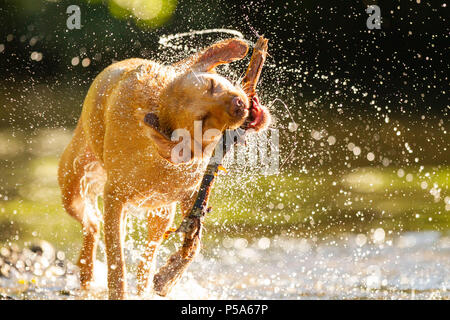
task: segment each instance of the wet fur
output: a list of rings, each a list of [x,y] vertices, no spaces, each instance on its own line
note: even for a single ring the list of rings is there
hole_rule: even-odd
[[[166,138],[177,128],[186,128],[194,138],[194,120],[203,121],[203,132],[210,128],[216,128],[220,130],[238,128],[249,114],[244,110],[235,110],[231,102],[234,97],[240,97],[248,109],[249,101],[242,89],[233,85],[226,79],[214,73],[214,67],[222,63],[228,63],[246,56],[248,48],[243,40],[229,39],[216,44],[189,58],[172,66],[167,66],[145,59],[130,59],[113,64],[100,73],[93,82],[85,99],[81,116],[71,141],[61,156],[58,174],[63,204],[67,212],[81,223],[83,231],[83,243],[79,260],[81,287],[88,289],[93,279],[93,270],[102,217],[97,208],[97,196],[102,194],[104,201],[103,219],[108,269],[108,290],[110,299],[126,299],[126,287],[123,242],[125,234],[126,207],[131,204],[148,210],[148,230],[147,243],[138,272],[138,293],[143,293],[147,287],[153,262],[153,258],[166,230],[172,223],[177,202],[184,214],[190,209],[209,157],[208,153],[185,163],[173,164],[169,156],[174,143]],[[154,113],[159,120],[158,129],[145,125],[144,118],[149,113]],[[257,130],[267,127],[268,117]],[[214,85],[215,94],[211,94],[211,85]],[[207,143],[215,143],[218,138]]]

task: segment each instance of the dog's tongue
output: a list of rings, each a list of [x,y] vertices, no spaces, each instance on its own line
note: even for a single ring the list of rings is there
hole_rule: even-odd
[[[255,96],[252,100],[252,106],[250,110],[250,112],[252,120],[248,125],[249,128],[253,128],[257,126],[263,119],[264,115],[259,103],[259,99]]]

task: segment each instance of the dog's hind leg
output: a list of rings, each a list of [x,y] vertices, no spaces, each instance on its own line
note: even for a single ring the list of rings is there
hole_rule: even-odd
[[[176,203],[154,210],[148,211],[148,236],[146,246],[139,265],[137,276],[137,285],[138,295],[142,295],[148,287],[149,279],[154,270],[156,252],[163,239],[165,233],[168,227],[172,224],[176,209]]]
[[[83,235],[83,243],[78,262],[80,270],[80,281],[82,289],[88,289],[93,279],[93,271],[96,252],[100,229],[100,220],[97,205],[98,183],[90,182],[94,176],[102,181],[103,170],[93,154],[86,147],[81,126],[80,124],[76,129],[73,139],[65,150],[61,158],[59,166],[58,178],[62,194],[62,198],[63,206],[69,214],[81,223]]]

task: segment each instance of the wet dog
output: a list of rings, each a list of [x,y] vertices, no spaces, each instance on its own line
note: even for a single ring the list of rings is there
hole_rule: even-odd
[[[59,166],[58,178],[62,193],[63,204],[67,212],[81,223],[83,232],[83,243],[79,260],[81,287],[87,289],[93,279],[93,270],[101,223],[103,218],[108,270],[108,290],[110,299],[126,299],[126,274],[123,245],[125,234],[125,219],[129,204],[145,208],[148,212],[148,239],[138,271],[138,293],[144,292],[148,284],[153,262],[153,258],[167,228],[171,225],[175,213],[176,203],[180,204],[182,214],[186,214],[195,202],[197,190],[214,145],[218,142],[224,130],[242,127],[258,131],[267,127],[270,121],[270,115],[266,108],[260,105],[253,107],[243,89],[214,72],[216,66],[241,59],[247,54],[248,46],[243,40],[229,39],[218,43],[174,65],[164,65],[145,59],[130,59],[113,64],[100,73],[91,85],[84,102],[82,113],[72,139],[62,155]],[[190,138],[190,145],[200,148],[200,153],[190,152],[188,157],[177,158],[178,152],[173,152],[179,141],[172,141],[173,133],[179,129],[184,130]],[[98,195],[103,195],[104,212],[101,216],[97,207]],[[201,125],[200,140],[195,133],[196,123]],[[217,132],[217,134],[204,134],[208,132]]]

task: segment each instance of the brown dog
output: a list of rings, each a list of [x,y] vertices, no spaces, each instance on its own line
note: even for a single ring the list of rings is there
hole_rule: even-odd
[[[93,277],[93,267],[102,218],[97,207],[97,197],[103,193],[104,205],[103,219],[108,269],[109,299],[122,299],[126,297],[125,267],[123,245],[125,233],[125,221],[127,205],[134,205],[148,209],[148,240],[138,272],[138,292],[142,293],[146,289],[154,255],[174,217],[176,203],[180,203],[182,213],[186,214],[192,206],[198,187],[211,152],[196,155],[181,163],[174,163],[171,150],[178,142],[170,139],[172,131],[182,128],[190,133],[192,145],[200,146],[204,152],[207,146],[217,143],[220,134],[198,141],[194,134],[194,121],[201,121],[203,132],[213,128],[222,132],[227,129],[234,129],[244,125],[257,131],[267,127],[271,117],[263,106],[257,109],[250,108],[248,99],[243,90],[214,72],[215,66],[243,58],[248,50],[247,43],[238,39],[230,39],[215,44],[190,58],[170,66],[165,66],[149,60],[131,59],[112,64],[97,76],[90,88],[85,99],[82,112],[72,140],[61,157],[59,168],[59,182],[62,192],[63,204],[68,213],[81,223],[83,231],[83,244],[79,260],[81,287],[88,289]],[[157,121],[145,126],[144,118]]]

